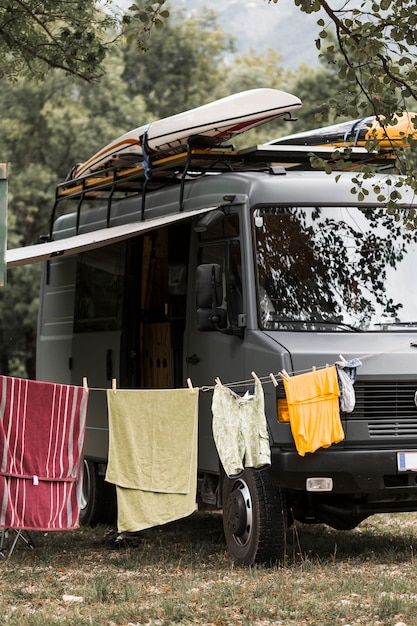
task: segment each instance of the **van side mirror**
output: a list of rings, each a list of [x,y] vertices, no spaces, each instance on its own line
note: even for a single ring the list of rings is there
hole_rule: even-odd
[[[211,308],[221,306],[223,299],[223,289],[222,284],[221,269],[219,264],[204,264],[197,266],[196,279],[196,290],[197,308]]]
[[[220,264],[202,264],[197,267],[196,278],[197,326],[199,330],[207,331],[225,328],[227,324],[227,317],[225,309],[219,308],[223,301],[223,290]]]

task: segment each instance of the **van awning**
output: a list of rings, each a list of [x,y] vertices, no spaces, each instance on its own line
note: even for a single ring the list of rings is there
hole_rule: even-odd
[[[132,237],[137,234],[197,216],[215,210],[217,205],[205,208],[177,213],[160,217],[102,229],[70,237],[23,247],[6,251],[6,258],[7,268],[9,268],[41,262],[55,257],[70,256],[88,250],[103,247]]]

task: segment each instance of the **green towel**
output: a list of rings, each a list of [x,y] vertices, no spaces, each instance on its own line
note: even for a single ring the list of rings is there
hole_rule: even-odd
[[[155,390],[107,390],[109,418],[109,455],[106,480],[116,485],[118,504],[118,530],[132,532],[178,519],[192,513],[196,509],[198,394],[198,389],[165,389]]]
[[[194,478],[190,484],[190,490],[188,494],[163,493],[123,488],[116,485],[117,503],[117,527],[119,532],[135,532],[183,518],[191,514],[196,510],[197,468],[197,455],[192,455],[193,459],[192,473]]]

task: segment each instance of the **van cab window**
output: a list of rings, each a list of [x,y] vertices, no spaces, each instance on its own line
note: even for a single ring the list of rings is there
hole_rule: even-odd
[[[383,208],[363,207],[293,207],[265,206],[256,209],[253,215],[258,283],[258,302],[261,325],[265,328],[281,330],[360,331],[368,330],[377,331],[415,326],[417,331],[417,295],[413,285],[413,267],[417,266],[417,234],[407,229]]]
[[[216,264],[220,265],[223,284],[223,289],[224,299],[222,304],[222,308],[226,309],[228,318],[229,324],[234,325],[238,325],[238,315],[243,312],[243,297],[241,251],[240,240],[226,237],[222,239],[222,234],[226,231],[234,234],[238,233],[238,220],[237,216],[233,216],[232,225],[221,227],[221,232],[217,231],[220,235],[220,240],[215,241],[215,237],[213,232],[211,236],[213,241],[199,247],[199,264]],[[210,236],[205,235],[205,239],[210,241]]]
[[[237,214],[232,214],[230,215],[226,215],[220,220],[211,225],[206,231],[200,232],[199,238],[201,242],[205,242],[212,241],[229,237],[235,237],[239,236],[239,219]]]

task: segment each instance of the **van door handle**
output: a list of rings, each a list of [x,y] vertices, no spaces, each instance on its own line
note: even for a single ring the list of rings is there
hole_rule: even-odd
[[[199,363],[200,362],[200,358],[195,354],[191,355],[193,356],[186,357],[186,362],[190,364],[195,365]]]

